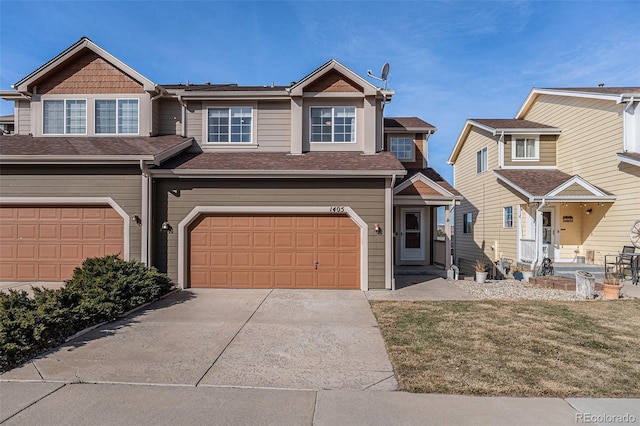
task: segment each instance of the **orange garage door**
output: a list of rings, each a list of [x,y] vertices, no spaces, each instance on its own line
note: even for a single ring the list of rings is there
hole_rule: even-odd
[[[124,243],[124,219],[109,206],[0,206],[0,281],[60,281],[70,278],[75,267],[80,266],[84,258],[116,254],[123,254]]]
[[[235,215],[231,216],[212,215],[200,217],[190,228],[189,265],[190,287],[243,288],[305,288],[360,289],[360,229],[348,216],[253,215]]]

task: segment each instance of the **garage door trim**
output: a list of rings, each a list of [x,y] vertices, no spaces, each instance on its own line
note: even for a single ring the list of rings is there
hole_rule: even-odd
[[[188,226],[202,214],[218,213],[231,214],[337,214],[335,215],[345,214],[353,220],[360,229],[360,242],[361,246],[360,257],[360,276],[361,290],[368,290],[368,224],[349,207],[340,207],[338,212],[334,211],[335,206],[264,206],[197,206],[188,213],[178,226],[178,286],[184,289],[188,280],[187,275],[187,248]]]
[[[123,218],[124,238],[124,251],[123,256],[124,260],[129,260],[130,254],[129,246],[130,232],[130,222],[129,217],[122,207],[115,202],[111,197],[0,197],[0,205],[15,205],[19,204],[30,205],[40,205],[44,206],[49,205],[108,205],[112,208]]]

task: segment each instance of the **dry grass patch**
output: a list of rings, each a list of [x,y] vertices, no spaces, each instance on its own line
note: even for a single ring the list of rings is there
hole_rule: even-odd
[[[402,390],[423,393],[448,393],[482,395],[547,396],[640,397],[640,300],[611,302],[494,301],[466,302],[400,302],[372,301],[371,305],[383,335]]]

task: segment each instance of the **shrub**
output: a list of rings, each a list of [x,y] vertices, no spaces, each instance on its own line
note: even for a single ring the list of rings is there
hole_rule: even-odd
[[[62,289],[54,290],[35,288],[33,297],[29,297],[27,292],[10,290],[9,293],[0,293],[0,371],[5,371],[24,361],[61,343],[67,337],[84,328],[106,321],[114,320],[133,308],[157,299],[171,290],[172,284],[167,276],[136,261],[125,261],[114,255],[98,258],[90,258],[85,260],[80,268],[76,268],[71,279],[66,281]]]

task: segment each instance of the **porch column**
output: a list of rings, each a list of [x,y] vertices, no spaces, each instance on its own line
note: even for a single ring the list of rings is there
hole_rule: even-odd
[[[451,266],[451,249],[452,245],[451,240],[451,206],[446,204],[445,209],[445,270],[448,270]]]

